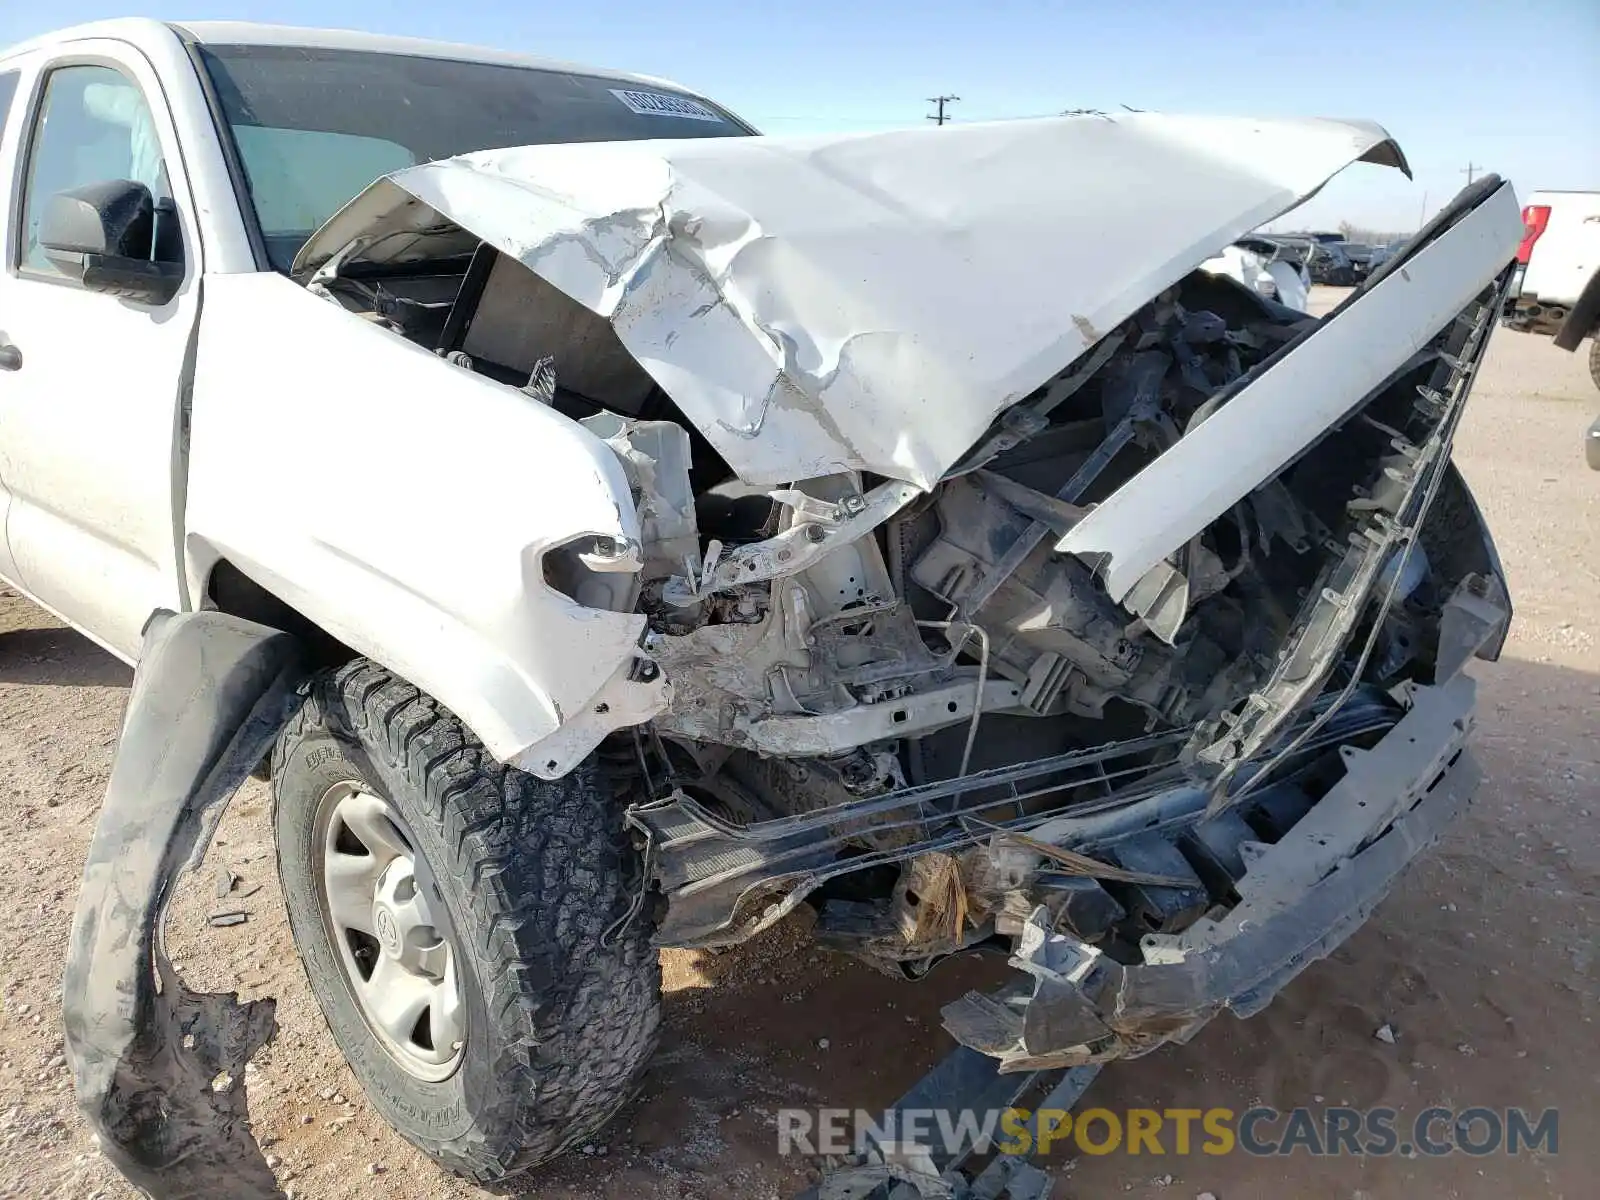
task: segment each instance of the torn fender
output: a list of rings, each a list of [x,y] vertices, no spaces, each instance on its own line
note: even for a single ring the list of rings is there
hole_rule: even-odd
[[[997,415],[1066,367],[1104,334],[1233,239],[1290,209],[1355,159],[1406,167],[1388,133],[1372,123],[1328,120],[1266,120],[1133,113],[1079,116],[875,134],[550,145],[486,151],[414,167],[379,181],[334,216],[300,251],[295,275],[341,261],[394,262],[427,255],[429,240],[458,237],[439,214],[498,248],[612,323],[622,343],[746,482],[768,485],[856,469],[930,488],[983,434]]]
[[[68,951],[63,998],[66,1049],[81,1107],[100,1140],[101,1150],[131,1182],[159,1200],[254,1200],[282,1195],[250,1129],[244,1079],[245,1062],[275,1032],[274,1001],[192,992],[181,980],[161,949],[161,923],[177,877],[199,863],[227,801],[264,755],[297,704],[298,645],[289,635],[222,614],[205,611],[177,616],[161,612],[147,630],[112,774],[88,856]]]

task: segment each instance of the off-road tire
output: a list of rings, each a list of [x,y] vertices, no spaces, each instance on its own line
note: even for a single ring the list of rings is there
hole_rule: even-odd
[[[311,985],[334,1037],[375,1108],[402,1135],[449,1169],[485,1184],[508,1178],[595,1134],[627,1099],[654,1047],[659,1020],[659,965],[643,918],[606,939],[637,893],[639,862],[622,826],[620,802],[594,758],[560,781],[546,782],[497,763],[456,717],[427,695],[367,660],[357,660],[308,682],[303,706],[276,743],[272,766],[278,861],[290,922]],[[313,866],[313,817],[321,796],[341,782],[359,781],[403,815],[434,878],[457,950],[467,1028],[460,1066],[446,1081],[428,1084],[405,1070],[375,1037],[357,1005],[321,914]]]
[[[1596,388],[1600,390],[1600,329],[1597,329],[1592,336],[1588,361],[1589,371]]]

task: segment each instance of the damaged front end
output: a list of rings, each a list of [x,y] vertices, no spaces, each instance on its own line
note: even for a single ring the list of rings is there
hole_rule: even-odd
[[[1448,451],[1504,289],[1516,205],[1497,181],[1463,196],[1397,265],[1324,322],[1296,320],[1193,276],[1110,336],[1118,343],[1074,390],[1102,409],[1036,435],[1081,438],[1076,455],[1002,452],[886,522],[886,571],[929,658],[890,657],[923,682],[845,707],[838,724],[874,741],[799,761],[771,743],[719,754],[719,788],[738,788],[734,804],[684,771],[674,792],[635,810],[665,902],[658,935],[665,944],[714,945],[747,937],[804,902],[816,908],[818,938],[894,972],[916,977],[943,955],[974,946],[1006,951],[1020,979],[994,996],[969,995],[944,1010],[955,1038],[1017,1072],[1106,1061],[1186,1038],[1223,1007],[1248,1016],[1362,923],[1402,870],[1470,800],[1478,775],[1463,747],[1472,723],[1471,657],[1496,657],[1511,615],[1497,556]],[[749,747],[735,724],[709,725],[695,709],[696,734]],[[841,663],[824,635],[803,662]]]
[[[1502,299],[1521,224],[1510,188],[1491,178],[1471,187],[1327,319],[1314,319],[1194,267],[1214,250],[1296,202],[1349,160],[1404,161],[1375,126],[1185,123],[1139,116],[964,133],[934,149],[926,139],[775,144],[758,157],[735,143],[531,148],[418,167],[370,189],[309,242],[297,266],[314,292],[582,424],[618,456],[638,513],[639,543],[580,536],[543,555],[538,583],[593,612],[642,614],[646,632],[606,686],[517,764],[550,775],[595,746],[638,775],[643,798],[626,813],[649,863],[648,911],[663,946],[734,944],[809,904],[822,942],[913,978],[952,952],[1004,951],[1021,974],[1001,995],[966,997],[945,1012],[954,1036],[1015,1070],[1103,1061],[1187,1036],[1221,1007],[1249,1013],[1350,932],[1470,794],[1471,658],[1496,656],[1511,614],[1497,557],[1449,449]],[[1123,182],[1182,168],[1193,194],[1137,190],[1147,242],[1112,238],[1126,262],[1060,249],[1061,210],[1113,220],[1113,197],[1083,197],[1082,166],[1130,164]],[[1079,170],[1031,177],[1025,205],[962,174],[967,151],[1000,170],[1067,157]]]

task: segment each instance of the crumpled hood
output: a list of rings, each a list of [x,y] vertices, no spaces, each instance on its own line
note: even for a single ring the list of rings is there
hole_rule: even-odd
[[[1289,210],[1358,158],[1407,169],[1400,151],[1382,128],[1369,122],[1191,117],[1140,113],[1080,116],[864,135],[548,145],[480,152],[404,170],[372,185],[310,238],[296,263],[297,276],[344,251],[370,261],[400,261],[423,253],[438,213],[495,246],[612,323],[622,343],[747,482],[770,485],[853,468],[930,488],[982,435],[997,415],[1070,364],[1093,342],[1234,238]]]

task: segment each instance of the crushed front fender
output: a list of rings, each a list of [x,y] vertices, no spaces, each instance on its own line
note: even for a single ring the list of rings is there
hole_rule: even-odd
[[[240,1003],[234,995],[196,993],[185,986],[162,951],[161,924],[177,878],[199,863],[227,801],[264,755],[296,705],[300,647],[289,635],[216,612],[182,614],[159,613],[148,628],[110,781],[91,845],[74,920],[64,979],[65,1044],[80,1105],[100,1140],[100,1148],[131,1182],[158,1200],[255,1200],[282,1195],[250,1130],[244,1080],[245,1062],[275,1031],[273,1000]]]

